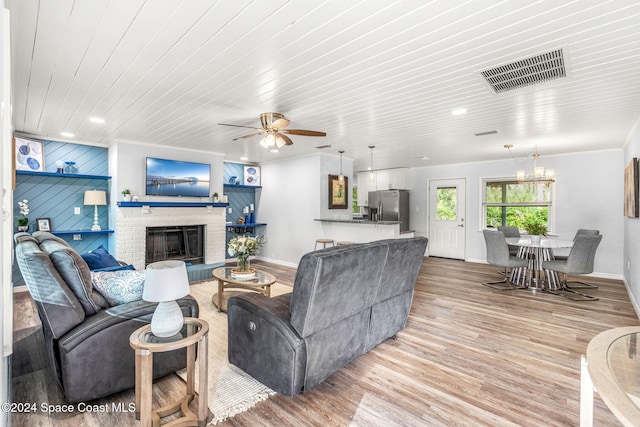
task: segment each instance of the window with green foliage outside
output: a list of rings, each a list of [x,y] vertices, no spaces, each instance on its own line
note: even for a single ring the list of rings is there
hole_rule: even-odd
[[[359,213],[360,209],[358,205],[358,190],[357,186],[353,186],[355,187],[352,187],[352,212],[355,213]]]
[[[436,199],[437,201],[436,212],[437,220],[444,221],[457,221],[457,191],[456,187],[437,187]]]
[[[525,223],[533,221],[545,224],[547,229],[551,229],[550,218],[550,210],[552,206],[552,185],[548,182],[489,181],[485,181],[484,199],[483,203],[485,220],[485,227],[492,228],[500,226],[516,226],[523,231]]]

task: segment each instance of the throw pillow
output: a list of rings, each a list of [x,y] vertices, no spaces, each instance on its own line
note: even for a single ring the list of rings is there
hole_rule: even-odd
[[[92,280],[94,288],[104,297],[111,306],[119,305],[142,299],[145,277],[144,271],[130,270],[123,271],[101,272],[91,272]]]
[[[109,267],[107,267],[91,270],[94,272],[104,272],[113,271],[132,270],[136,270],[134,266],[135,265],[129,264],[125,265],[121,265]]]
[[[88,265],[91,271],[92,270],[109,267],[116,267],[121,265],[107,250],[102,244],[101,246],[96,249],[89,252],[81,255]]]

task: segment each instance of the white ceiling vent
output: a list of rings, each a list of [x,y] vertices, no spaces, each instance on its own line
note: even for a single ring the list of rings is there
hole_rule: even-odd
[[[567,77],[566,62],[562,49],[559,49],[548,52],[482,71],[481,75],[496,93],[499,93],[536,84]]]

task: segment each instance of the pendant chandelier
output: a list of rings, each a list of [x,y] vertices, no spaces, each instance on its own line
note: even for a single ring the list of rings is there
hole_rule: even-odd
[[[344,183],[344,178],[342,166],[342,159],[344,151],[345,150],[339,150],[340,156],[340,173],[338,179],[339,183],[342,184]]]
[[[555,182],[555,170],[538,165],[537,163],[540,156],[537,150],[537,145],[535,145],[531,157],[533,160],[533,169],[528,172],[523,169],[518,169],[516,172],[516,177],[518,182]],[[523,159],[518,159],[514,157],[512,151],[511,153],[512,144],[506,144],[504,146],[515,161],[526,161],[529,157],[529,156]]]
[[[375,179],[375,174],[373,168],[373,148],[375,148],[375,146],[371,145],[367,147],[370,149],[370,165],[368,169],[370,171],[369,174],[369,182],[373,182]]]

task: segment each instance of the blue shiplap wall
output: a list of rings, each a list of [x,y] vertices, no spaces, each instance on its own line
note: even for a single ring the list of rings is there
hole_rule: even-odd
[[[93,224],[94,206],[83,206],[84,191],[94,189],[106,191],[109,201],[110,180],[79,177],[24,175],[17,175],[14,193],[14,214],[18,217],[19,209],[17,202],[25,199],[29,200],[30,233],[36,230],[35,222],[37,218],[50,218],[52,230],[89,230]],[[57,166],[56,162],[75,161],[78,168],[78,174],[97,175],[104,176],[108,175],[108,153],[107,148],[42,140],[44,147],[45,172],[56,172]],[[108,249],[108,235],[82,235],[82,240],[73,240],[73,236],[59,236],[67,241],[80,253],[87,252],[103,244]],[[98,206],[99,224],[103,230],[109,229],[108,206]],[[24,283],[16,265],[14,269],[14,285],[18,286]],[[80,207],[80,215],[74,215],[74,207]]]
[[[232,208],[232,213],[229,213],[227,208],[226,221],[236,224],[239,217],[244,216],[243,211],[245,207],[249,207],[252,203],[254,206],[254,212],[255,222],[260,222],[259,211],[259,206],[257,206],[255,194],[256,188],[239,185],[240,186],[229,186],[231,177],[236,176],[240,183],[243,183],[244,165],[235,163],[224,163],[223,179],[226,186],[224,188],[224,194],[228,196],[229,208]],[[227,231],[226,236],[227,244],[230,239],[239,235],[238,233]],[[256,227],[250,235],[263,234],[262,227]],[[231,258],[230,254],[226,253],[226,258]]]

